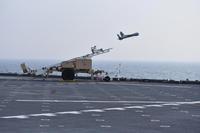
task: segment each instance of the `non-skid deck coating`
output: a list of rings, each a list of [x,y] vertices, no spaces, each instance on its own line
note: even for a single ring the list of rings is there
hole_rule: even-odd
[[[200,86],[196,85],[157,84],[147,83],[108,82],[110,83],[98,82],[79,82],[71,83],[56,81],[52,82],[40,81],[36,81],[8,80],[0,79],[0,132],[5,133],[133,133],[196,133],[200,133]]]

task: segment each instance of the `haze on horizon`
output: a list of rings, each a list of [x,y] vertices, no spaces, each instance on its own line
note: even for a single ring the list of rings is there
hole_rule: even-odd
[[[138,61],[165,61],[200,62],[200,7],[199,9],[200,1],[198,0],[116,0],[83,0],[85,1],[75,0],[72,1],[66,0],[0,0],[0,59],[40,59],[63,60],[80,56],[90,52],[90,47],[94,45],[100,48],[115,48],[109,53],[95,57],[95,60],[115,60]],[[117,40],[117,36],[115,35],[121,31],[128,34],[129,33],[139,32],[141,36],[126,39],[122,41]]]

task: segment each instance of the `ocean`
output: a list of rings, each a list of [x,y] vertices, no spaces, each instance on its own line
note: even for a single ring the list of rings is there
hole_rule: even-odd
[[[93,60],[93,68],[96,69],[100,69],[106,71],[112,77],[124,77],[129,78],[150,79],[160,79],[179,80],[187,80],[185,79],[192,80],[200,80],[200,63],[191,63],[159,62],[136,62],[116,61],[97,61]],[[51,60],[0,60],[0,73],[22,73],[20,66],[21,63],[24,62],[31,68],[40,68],[44,66],[49,66],[53,64],[56,64],[61,61]]]

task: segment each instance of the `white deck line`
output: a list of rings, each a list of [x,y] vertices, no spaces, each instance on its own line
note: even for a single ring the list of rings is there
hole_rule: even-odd
[[[174,102],[174,105],[173,102],[168,102],[168,105],[167,103],[166,105],[167,102],[164,102],[165,104],[161,103],[160,106],[157,105],[155,106],[155,104],[147,106],[148,105],[134,106],[130,106],[111,108],[96,109],[86,110],[71,111],[59,112],[49,113],[33,114],[20,115],[12,116],[4,116],[0,117],[0,118],[9,119],[14,119],[12,118],[19,119],[26,119],[30,117],[42,117],[40,116],[54,117],[58,115],[70,114],[74,114],[79,115],[83,113],[92,112],[102,112],[115,110],[122,111],[128,109],[142,107],[142,108],[145,107],[143,108],[151,107],[155,107],[175,105],[177,106],[185,104],[188,105],[199,104],[200,102],[200,101],[195,101],[191,102]],[[138,102],[140,102],[139,100]],[[172,104],[169,104],[170,103]]]
[[[157,104],[172,105],[187,104],[199,104],[200,102],[200,101],[192,101],[184,102],[168,101],[116,101],[118,100],[114,101],[99,101],[93,100],[95,101],[91,100],[22,100],[18,99],[20,100],[16,100],[16,102],[41,102],[56,103],[141,103],[148,104],[146,103],[153,104]],[[156,105],[159,106],[163,106],[161,105]]]

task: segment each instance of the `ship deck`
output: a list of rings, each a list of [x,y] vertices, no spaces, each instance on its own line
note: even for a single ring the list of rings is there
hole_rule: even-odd
[[[20,80],[16,78],[0,78],[0,132],[5,133],[77,133],[128,133],[132,132],[141,133],[174,133],[181,132],[200,133],[200,85],[184,84],[154,83],[121,82],[63,82],[57,79],[42,81],[44,80],[35,80],[30,78],[27,80]]]

